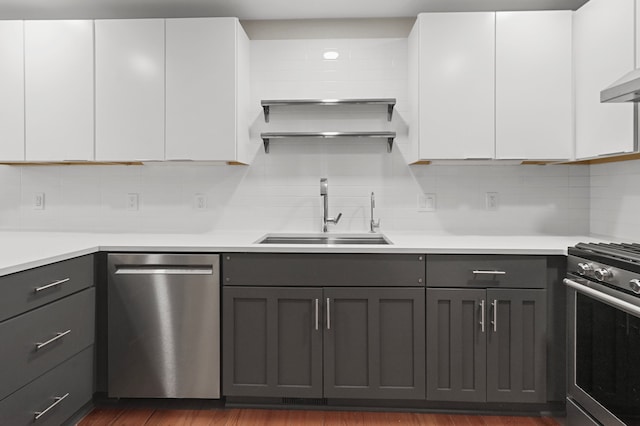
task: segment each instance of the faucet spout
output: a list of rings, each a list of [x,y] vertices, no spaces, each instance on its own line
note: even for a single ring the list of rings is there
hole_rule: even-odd
[[[371,216],[370,223],[370,233],[375,233],[377,229],[381,228],[380,227],[380,219],[374,220],[375,197],[375,196],[374,192],[371,192],[370,205]]]
[[[328,178],[320,178],[320,194],[323,198],[323,232],[328,232],[328,223],[337,224],[341,218],[342,213],[338,213],[337,217],[333,218],[328,217]]]

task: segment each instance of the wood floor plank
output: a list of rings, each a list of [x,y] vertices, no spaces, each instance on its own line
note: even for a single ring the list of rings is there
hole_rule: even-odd
[[[172,425],[179,426],[183,426],[187,415],[190,410],[155,410],[150,417],[147,422],[147,424],[158,426],[168,426]]]
[[[146,424],[146,423],[152,415],[154,411],[153,409],[129,409],[122,411],[120,415],[109,425],[111,426],[142,426]]]
[[[289,426],[297,426],[301,425],[310,426],[324,426],[324,412],[313,410],[310,411],[306,410],[288,410],[286,418],[286,422],[282,424]]]
[[[261,426],[270,425],[270,413],[273,410],[242,409],[244,410],[240,410],[239,414],[237,418],[234,422],[228,422],[226,426]]]
[[[123,411],[122,409],[102,408],[97,408],[93,410],[78,423],[78,426],[107,426],[111,424],[117,417],[121,415]]]
[[[362,416],[363,424],[370,426],[384,426],[389,425],[387,416],[385,412],[362,412]]]
[[[409,426],[418,426],[419,424],[413,413],[393,412],[384,412],[386,424],[390,425]]]
[[[99,408],[94,410],[79,422],[77,426],[385,426],[389,425],[408,426],[559,426],[558,422],[549,417],[485,416],[432,413],[338,411],[300,410],[223,409],[171,410]]]

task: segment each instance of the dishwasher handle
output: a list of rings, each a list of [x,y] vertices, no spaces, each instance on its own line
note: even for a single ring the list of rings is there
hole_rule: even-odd
[[[116,265],[115,274],[120,275],[211,275],[214,273],[213,266],[209,265],[197,266],[199,265],[187,265],[183,266],[175,265]]]

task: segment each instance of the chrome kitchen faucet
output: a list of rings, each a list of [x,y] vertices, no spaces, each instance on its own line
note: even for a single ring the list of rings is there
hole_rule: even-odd
[[[334,218],[328,218],[328,178],[320,178],[320,194],[323,198],[323,232],[327,232],[327,224],[330,223],[337,224],[342,216],[342,213],[340,213]]]
[[[374,220],[375,197],[375,196],[374,192],[371,192],[370,204],[371,208],[370,230],[370,233],[375,233],[377,229],[381,228],[380,227],[380,219]]]

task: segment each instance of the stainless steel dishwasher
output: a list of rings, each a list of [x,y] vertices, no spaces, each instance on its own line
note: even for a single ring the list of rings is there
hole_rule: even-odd
[[[220,338],[219,255],[182,254],[108,254],[109,281],[108,286],[108,396],[119,398],[220,398]]]

